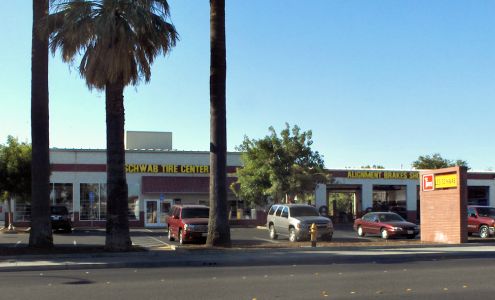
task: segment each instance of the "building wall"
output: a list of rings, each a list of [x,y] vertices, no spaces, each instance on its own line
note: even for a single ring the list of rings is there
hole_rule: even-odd
[[[359,202],[356,208],[358,217],[369,207],[373,207],[373,187],[379,185],[392,185],[405,186],[407,217],[410,221],[418,221],[419,217],[419,213],[417,205],[418,197],[419,178],[414,178],[418,171],[388,170],[350,170],[347,169],[343,170],[328,170],[332,173],[334,182],[326,187],[330,189],[335,186],[345,189],[345,186],[360,188],[361,193],[357,193],[357,196],[360,196]],[[485,186],[489,187],[489,205],[495,206],[495,172],[467,172],[467,186]],[[378,178],[374,179],[366,178],[348,178],[353,176],[353,173],[361,173],[359,172],[380,173],[395,173],[399,178],[403,175],[404,179],[392,179]]]
[[[74,221],[79,223],[79,213],[81,209],[81,184],[91,184],[95,183],[106,184],[106,150],[76,150],[52,149],[49,154],[52,168],[50,183],[73,183],[73,203]],[[129,195],[138,195],[139,199],[138,203],[140,215],[139,225],[143,223],[144,205],[144,200],[175,199],[180,199],[182,204],[188,204],[209,203],[209,192],[194,192],[162,194],[158,193],[148,194],[142,192],[142,176],[206,177],[210,176],[207,172],[201,173],[168,173],[140,172],[132,173],[128,172],[126,176],[128,185]],[[126,164],[145,165],[176,165],[209,166],[209,152],[189,151],[155,151],[127,150],[126,155]],[[227,155],[227,166],[231,167],[229,176],[233,176],[232,169],[241,165],[240,158],[240,153],[230,152]],[[233,193],[229,189],[228,198],[235,201]]]
[[[495,206],[495,180],[472,179],[468,179],[467,181],[467,185],[470,186],[488,186],[489,188],[489,201],[488,205],[491,206]]]
[[[402,180],[394,179],[396,180],[384,179],[361,179],[339,178],[335,178],[335,184],[342,185],[356,185],[361,186],[361,207],[363,211],[369,207],[373,207],[373,187],[379,185],[392,186],[390,185],[405,186],[406,188],[406,205],[408,213],[408,218],[415,220],[416,219],[417,203],[418,196],[417,189],[419,182],[418,180]]]

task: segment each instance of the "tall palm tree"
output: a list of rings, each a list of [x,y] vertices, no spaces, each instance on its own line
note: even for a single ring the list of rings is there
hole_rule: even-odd
[[[143,77],[146,83],[150,80],[152,63],[157,55],[168,53],[178,39],[178,35],[173,24],[166,22],[169,15],[169,7],[166,0],[97,0],[93,1],[77,0],[66,0],[57,2],[55,11],[50,18],[48,30],[51,34],[51,48],[53,53],[60,48],[64,62],[73,62],[80,52],[82,56],[79,66],[79,73],[84,77],[89,88],[105,90],[106,107],[107,175],[107,192],[106,249],[110,251],[128,251],[131,247],[128,216],[128,195],[125,168],[124,129],[124,103],[123,90],[129,84],[136,85]]]
[[[32,193],[31,214],[31,230],[29,240],[30,247],[45,248],[49,248],[53,247],[53,239],[50,218],[50,202],[49,204],[50,192],[49,135],[49,106],[48,83],[48,35],[43,33],[41,29],[45,22],[48,14],[49,4],[49,0],[33,0],[32,54],[31,59],[32,68],[31,71],[32,78],[31,85],[31,118],[32,152],[32,172],[31,189]]]
[[[210,0],[210,112],[210,183],[209,192],[210,210],[207,246],[230,246],[231,242],[227,211],[226,151],[226,49],[225,26],[225,0]]]

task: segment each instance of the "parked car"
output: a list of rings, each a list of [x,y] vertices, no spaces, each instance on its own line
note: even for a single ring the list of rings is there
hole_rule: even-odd
[[[72,227],[71,218],[68,210],[66,206],[60,205],[56,205],[58,206],[51,206],[50,209],[51,214],[50,216],[52,228],[54,230],[63,230],[64,232],[71,233],[72,231]]]
[[[175,205],[171,208],[169,217],[167,218],[168,232],[168,239],[171,241],[178,239],[180,244],[183,244],[187,242],[200,241],[205,242],[207,237],[209,212],[209,207],[202,205]]]
[[[290,241],[293,242],[310,238],[310,227],[314,222],[317,227],[317,238],[329,241],[332,239],[333,233],[333,226],[332,222],[329,218],[321,216],[316,208],[312,206],[303,204],[275,204],[269,210],[267,218],[267,226],[269,230],[270,239],[277,239],[279,235],[283,235],[288,236]]]
[[[384,239],[395,237],[403,236],[411,239],[416,237],[419,232],[419,226],[413,223],[407,221],[398,214],[390,212],[371,212],[366,214],[361,218],[356,219],[353,226],[357,233],[361,238],[367,234],[375,235],[379,235]]]
[[[487,206],[479,206],[469,205],[467,210],[468,212],[468,235],[472,235],[474,233],[478,234],[482,238],[487,238],[495,234],[495,208]]]

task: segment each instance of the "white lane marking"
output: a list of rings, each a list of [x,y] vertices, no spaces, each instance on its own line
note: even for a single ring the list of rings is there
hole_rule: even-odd
[[[254,239],[268,242],[277,244],[280,243],[280,242],[268,239],[260,238],[258,237],[254,237]]]
[[[158,242],[158,244],[154,243],[146,242],[141,243],[139,240],[139,237],[135,238],[136,241],[137,239],[137,243],[132,242],[134,243],[133,244],[142,246],[147,247],[152,247],[165,245],[167,246],[171,246],[171,245],[156,238],[151,236],[146,236],[141,238],[151,239],[157,242]],[[144,230],[151,233],[153,233],[154,231],[147,229]]]

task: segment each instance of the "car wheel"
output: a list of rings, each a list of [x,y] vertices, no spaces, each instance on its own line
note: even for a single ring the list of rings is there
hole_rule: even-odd
[[[325,241],[329,242],[331,241],[333,236],[331,235],[333,234],[328,234],[324,236],[323,239]]]
[[[182,236],[182,231],[180,228],[178,232],[179,240],[179,244],[182,244],[180,245],[184,244],[183,235]]]
[[[479,234],[480,238],[484,238],[482,239],[489,237],[489,230],[488,226],[484,225],[482,225],[479,230]]]
[[[295,242],[297,241],[297,237],[295,229],[292,226],[289,230],[289,241],[291,242]]]
[[[360,226],[358,226],[357,231],[358,236],[360,237],[364,237],[365,235],[363,228]]]
[[[388,239],[389,237],[388,231],[384,228],[382,228],[381,231],[381,235],[382,239]]]
[[[172,235],[171,229],[169,225],[168,228],[168,239],[169,241],[173,241],[175,240],[173,236]]]
[[[278,236],[276,232],[273,224],[271,224],[269,228],[269,233],[270,239],[274,240],[278,238]]]

